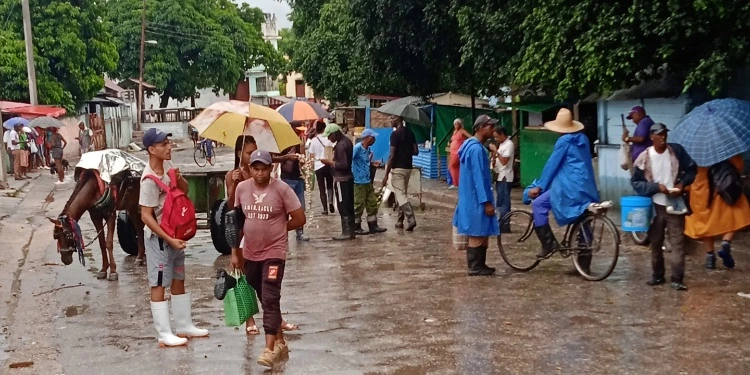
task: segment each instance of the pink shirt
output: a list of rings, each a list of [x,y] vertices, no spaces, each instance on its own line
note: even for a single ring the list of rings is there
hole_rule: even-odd
[[[278,259],[285,260],[288,247],[288,236],[287,225],[289,213],[301,208],[301,203],[290,186],[272,177],[268,186],[260,189],[252,178],[238,184],[236,191],[235,206],[241,206],[246,218],[243,229],[244,239],[243,255],[245,259],[252,261],[260,261],[268,259]]]
[[[463,143],[467,138],[465,136],[462,132],[455,132],[454,130],[454,133],[451,138],[450,149],[450,154],[453,155],[458,155],[458,151]]]

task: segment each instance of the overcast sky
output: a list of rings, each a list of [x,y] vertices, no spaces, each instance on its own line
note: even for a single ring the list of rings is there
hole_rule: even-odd
[[[288,15],[291,11],[290,7],[286,0],[239,0],[239,3],[247,3],[254,7],[260,8],[265,13],[272,13],[276,14],[277,20],[277,26],[279,29],[286,28],[290,28],[292,25],[288,19]]]

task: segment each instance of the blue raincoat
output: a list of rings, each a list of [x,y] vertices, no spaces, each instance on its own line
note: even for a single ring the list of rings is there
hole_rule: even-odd
[[[598,203],[600,199],[593,170],[592,158],[588,138],[582,133],[575,133],[562,135],[557,141],[552,154],[548,160],[538,181],[538,186],[544,191],[550,191],[550,200],[554,216],[558,225],[567,225],[572,223],[585,212],[589,204]]]
[[[461,173],[459,178],[458,201],[453,220],[453,225],[458,228],[458,234],[476,237],[499,236],[499,222],[495,216],[489,216],[485,215],[484,203],[493,202],[492,185],[490,170],[490,163],[485,149],[476,138],[471,137],[463,143],[458,152]]]

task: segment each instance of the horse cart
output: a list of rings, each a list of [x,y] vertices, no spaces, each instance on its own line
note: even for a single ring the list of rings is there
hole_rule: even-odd
[[[224,215],[228,209],[225,197],[225,188],[224,179],[228,170],[208,169],[199,169],[192,166],[179,165],[180,171],[189,184],[189,197],[195,206],[198,219],[198,229],[209,229],[213,245],[218,252],[224,255],[231,254],[231,248],[224,237]],[[134,220],[131,220],[127,212],[123,211],[119,213],[117,220],[117,234],[122,249],[129,255],[136,255],[138,250],[136,231]]]

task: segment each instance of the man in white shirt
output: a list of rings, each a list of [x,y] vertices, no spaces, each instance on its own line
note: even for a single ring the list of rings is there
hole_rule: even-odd
[[[685,266],[685,242],[684,238],[685,222],[685,212],[675,212],[668,208],[676,206],[685,206],[682,197],[684,189],[694,181],[697,171],[697,166],[681,145],[667,143],[668,129],[663,123],[656,123],[650,127],[650,138],[654,144],[641,153],[635,161],[631,183],[637,195],[652,197],[655,214],[649,232],[651,243],[653,277],[646,283],[651,286],[665,284],[665,264],[662,246],[667,236],[672,249],[671,260],[671,288],[680,291],[688,290],[684,282]]]
[[[333,176],[331,168],[320,161],[326,158],[325,152],[327,147],[334,147],[327,137],[322,136],[327,124],[322,121],[316,121],[316,136],[310,140],[308,148],[308,153],[314,155],[314,168],[321,202],[323,209],[322,214],[335,213],[334,204]]]
[[[498,145],[491,145],[493,169],[497,174],[497,178],[495,183],[496,203],[498,218],[502,221],[503,216],[510,212],[511,204],[511,190],[514,179],[514,173],[513,168],[514,162],[515,146],[509,137],[505,128],[500,125],[494,129],[493,136]],[[506,232],[506,228],[501,228],[501,231]]]

